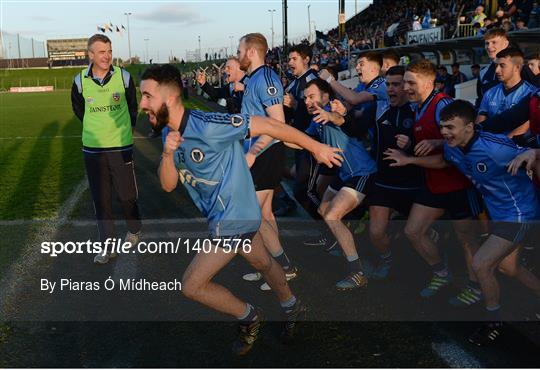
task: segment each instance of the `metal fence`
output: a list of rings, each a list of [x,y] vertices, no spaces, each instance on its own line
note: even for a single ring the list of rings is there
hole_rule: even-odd
[[[0,59],[17,59],[40,58],[47,57],[46,45],[44,41],[40,41],[33,38],[22,37],[20,34],[13,34],[0,30]]]

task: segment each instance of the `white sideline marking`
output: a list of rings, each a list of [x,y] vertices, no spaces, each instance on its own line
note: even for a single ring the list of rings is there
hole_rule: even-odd
[[[180,218],[146,219],[141,220],[143,225],[177,224],[184,224],[199,223],[206,224],[206,218],[196,217],[198,218]],[[0,226],[11,226],[29,224],[37,224],[45,222],[53,222],[57,218],[37,218],[35,219],[28,219],[6,220],[0,221]],[[97,222],[93,219],[89,219],[85,220],[80,220],[74,221],[70,220],[66,220],[65,224],[77,227],[95,226]],[[307,222],[304,220],[292,217],[281,217],[277,218],[279,222]],[[115,225],[124,225],[126,221],[120,220],[115,220]]]
[[[485,368],[476,358],[466,351],[459,345],[453,341],[445,341],[443,342],[432,343],[432,348],[437,354],[449,367],[454,368]]]
[[[61,207],[58,213],[60,217],[53,219],[47,220],[34,234],[30,236],[18,260],[9,267],[4,277],[0,282],[0,317],[10,310],[17,307],[17,295],[22,289],[24,282],[31,278],[35,278],[36,269],[40,270],[38,264],[45,257],[37,247],[42,240],[51,240],[54,236],[58,228],[66,224],[68,216],[73,210],[81,196],[88,186],[88,182],[86,176],[75,188],[70,196]],[[53,261],[49,257],[49,263]]]

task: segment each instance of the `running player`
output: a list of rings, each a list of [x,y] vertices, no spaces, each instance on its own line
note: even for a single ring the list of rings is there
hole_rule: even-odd
[[[524,62],[524,58],[522,53],[519,49],[511,48],[507,48],[497,53],[495,61],[497,78],[500,82],[485,93],[481,102],[478,115],[476,122],[481,122],[488,118],[507,110],[517,103],[523,98],[530,95],[537,89],[534,86],[521,79],[521,72]],[[526,134],[529,129],[529,123],[525,124],[511,132],[505,132],[510,138]]]
[[[249,249],[239,248],[238,252],[255,268],[261,272],[267,282],[273,287],[282,307],[285,318],[284,339],[291,338],[294,333],[296,320],[305,310],[288,287],[283,270],[268,254],[257,231],[261,221],[260,210],[240,142],[251,135],[267,135],[295,143],[311,151],[317,159],[330,166],[339,165],[338,151],[311,139],[304,134],[273,119],[242,114],[232,115],[194,111],[184,108],[181,98],[182,84],[178,70],[172,65],[156,65],[147,69],[142,75],[140,108],[148,114],[151,125],[158,131],[163,130],[163,154],[158,172],[162,188],[169,193],[177,187],[179,177],[197,206],[208,220],[210,237],[234,244],[233,238],[252,245]],[[250,350],[257,336],[262,318],[261,313],[250,304],[240,300],[224,287],[212,281],[213,277],[233,259],[235,253],[225,248],[225,244],[219,244],[224,248],[216,248],[210,253],[198,253],[183,274],[182,291],[185,296],[216,310],[240,319],[240,334],[233,346],[234,353],[245,354]]]
[[[511,167],[510,172],[515,171],[515,177],[509,173],[508,163],[518,155],[527,151],[517,146],[505,136],[475,131],[474,122],[476,114],[474,107],[470,103],[460,100],[450,104],[441,111],[440,128],[445,140],[444,149],[444,159],[442,154],[424,157],[421,161],[413,161],[429,168],[443,168],[449,164],[457,168],[471,180],[482,194],[492,220],[491,234],[474,255],[472,266],[484,294],[488,324],[469,337],[470,341],[478,345],[485,344],[498,338],[501,318],[500,290],[495,274],[497,266],[505,273],[515,278],[533,291],[536,296],[540,299],[540,280],[518,262],[518,244],[527,240],[534,223],[540,215],[540,206],[532,183],[526,171]],[[394,165],[411,164],[410,157],[405,160],[398,160]]]
[[[272,209],[272,202],[274,190],[280,183],[285,157],[285,148],[283,143],[275,140],[269,136],[260,136],[253,135],[248,139],[244,141],[244,148],[248,165],[250,167],[257,196],[262,213],[262,220],[260,232],[265,246],[285,271],[288,280],[295,278],[297,274],[297,269],[292,263],[284,251],[279,238],[278,227]],[[268,45],[264,36],[259,33],[250,33],[240,39],[238,54],[241,69],[247,72],[247,76],[241,110],[242,114],[265,116],[275,119],[281,122],[285,122],[283,103],[283,88],[278,75],[269,67],[265,65],[265,57],[268,50]],[[252,281],[260,279],[262,275],[250,273],[244,275],[244,279]],[[261,289],[266,291],[270,288],[268,284],[262,284]]]
[[[386,84],[389,101],[389,106],[373,121],[375,125],[375,146],[373,150],[378,169],[375,178],[375,185],[368,198],[369,206],[369,226],[370,238],[380,256],[380,260],[370,277],[377,279],[382,279],[387,277],[390,270],[392,255],[390,248],[390,239],[386,232],[393,209],[403,215],[408,215],[423,180],[422,170],[416,166],[409,166],[400,168],[390,167],[388,161],[384,161],[383,153],[390,148],[406,150],[410,155],[414,152],[411,144],[413,140],[413,126],[415,118],[415,112],[408,100],[408,95],[403,88],[403,78],[405,71],[404,66],[393,66],[386,72]],[[367,121],[362,121],[364,125]]]
[[[443,169],[426,169],[424,185],[418,194],[412,207],[404,232],[416,250],[430,266],[433,274],[429,283],[420,293],[421,297],[430,298],[452,282],[452,276],[445,260],[429,236],[433,222],[448,213],[458,238],[464,249],[469,275],[469,284],[451,303],[460,306],[469,306],[481,300],[481,290],[471,268],[472,257],[478,247],[473,240],[471,217],[476,216],[480,213],[480,202],[470,182],[456,168],[451,167]],[[408,156],[411,162],[420,161],[425,155],[442,152],[443,140],[439,129],[440,111],[453,100],[443,93],[435,93],[434,88],[436,73],[435,65],[424,59],[410,63],[404,77],[404,89],[408,93],[410,101],[418,104],[416,111],[416,121],[413,128],[415,141],[414,156]],[[395,149],[387,149],[386,160],[392,160],[407,155]]]
[[[354,129],[354,123],[351,124],[350,119],[346,123],[344,118],[339,114],[330,111],[330,101],[333,96],[333,92],[329,84],[325,80],[317,79],[307,84],[305,92],[307,109],[310,113],[315,116],[308,130],[310,135],[315,135],[323,142],[343,150],[344,164],[339,170],[335,179],[326,190],[319,208],[319,212],[325,221],[340,246],[347,261],[347,276],[335,285],[339,290],[348,290],[367,286],[367,278],[364,274],[352,233],[342,221],[345,216],[360,205],[368,193],[373,181],[377,166],[357,137],[352,136],[352,130],[346,133],[347,127],[339,127],[345,123],[350,129]]]

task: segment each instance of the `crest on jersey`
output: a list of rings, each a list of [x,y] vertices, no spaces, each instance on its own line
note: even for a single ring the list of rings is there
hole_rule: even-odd
[[[205,154],[199,148],[195,148],[193,149],[192,150],[190,156],[192,160],[196,163],[200,163],[204,160]]]
[[[277,95],[278,90],[277,89],[277,88],[273,86],[269,86],[267,89],[267,93],[271,96],[273,96]]]
[[[411,119],[405,119],[402,124],[403,124],[403,127],[408,129],[412,127],[414,123],[415,122]]]
[[[93,97],[87,97],[86,102],[89,104],[93,104],[95,100]]]
[[[244,122],[244,118],[242,116],[238,115],[232,115],[231,118],[231,122],[232,126],[236,127],[240,127]]]
[[[114,101],[118,102],[120,99],[120,93],[118,92],[114,92],[112,95]]]
[[[487,170],[487,165],[485,163],[481,162],[478,162],[476,166],[477,170],[481,173],[485,173]]]

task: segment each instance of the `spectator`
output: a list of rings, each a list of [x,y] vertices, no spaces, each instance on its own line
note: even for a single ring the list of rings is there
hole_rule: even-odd
[[[528,55],[526,58],[528,67],[535,76],[540,76],[540,53],[535,53],[537,54]]]
[[[451,67],[452,67],[452,74],[450,77],[450,85],[448,89],[449,93],[450,96],[455,97],[455,85],[457,85],[467,81],[467,78],[464,73],[461,72],[459,63],[453,63]]]
[[[517,7],[514,1],[515,0],[506,0],[505,4],[501,7],[500,8],[504,13],[504,17],[512,18],[517,12]]]
[[[446,66],[442,65],[441,65],[437,68],[438,74],[437,78],[440,78],[441,82],[445,83],[444,84],[445,88],[442,92],[446,93],[446,94],[450,95],[450,84],[451,86],[450,76],[448,73]]]
[[[473,77],[473,79],[475,79],[479,78],[481,68],[479,64],[475,64],[471,66],[471,73]]]
[[[422,25],[421,24],[418,16],[416,14],[413,19],[413,22],[412,27],[413,31],[417,31],[422,29]]]
[[[446,79],[441,77],[442,76],[438,76],[435,81],[435,89],[437,92],[438,93],[443,92],[443,94],[446,90],[446,85],[447,81]]]
[[[538,1],[534,1],[532,7],[531,11],[529,14],[527,27],[530,28],[535,28],[540,27],[540,6]]]
[[[502,27],[507,33],[512,31],[514,30],[514,26],[510,20],[504,20],[502,23]]]
[[[516,22],[516,30],[518,31],[522,30],[526,30],[528,29],[524,20],[522,19],[518,19]]]
[[[484,20],[488,17],[487,16],[484,12],[484,8],[481,4],[480,6],[477,6],[474,12],[474,16],[472,20],[473,25],[474,24],[478,23],[482,28],[484,24]]]

